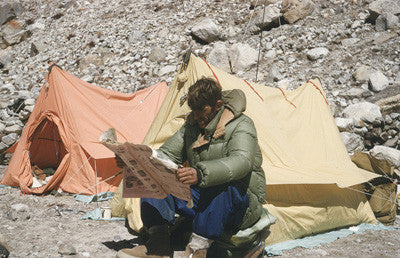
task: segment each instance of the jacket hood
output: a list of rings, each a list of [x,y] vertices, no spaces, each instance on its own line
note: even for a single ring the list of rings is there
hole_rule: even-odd
[[[231,110],[234,115],[234,118],[238,117],[241,114],[246,110],[246,99],[245,95],[243,91],[239,89],[234,89],[232,90],[222,91],[222,100],[224,104],[224,106]]]

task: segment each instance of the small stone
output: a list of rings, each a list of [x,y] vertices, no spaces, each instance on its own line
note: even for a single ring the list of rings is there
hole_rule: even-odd
[[[370,76],[369,81],[369,85],[372,91],[377,92],[381,91],[386,88],[389,84],[389,80],[387,78],[382,72],[378,71],[374,71]]]
[[[322,47],[318,47],[308,51],[307,53],[307,57],[311,60],[314,61],[318,59],[320,59],[328,55],[329,54],[329,50],[326,48]]]
[[[91,66],[98,66],[103,65],[104,62],[101,56],[94,54],[90,54],[86,56],[79,60],[79,67],[81,71],[82,71],[90,67]]]
[[[400,117],[400,113],[391,113],[390,116],[393,120],[398,120]]]
[[[391,115],[386,115],[384,119],[385,120],[385,124],[389,124],[389,125],[393,123],[393,119],[389,116]]]
[[[171,65],[167,65],[167,66],[162,67],[159,71],[158,75],[161,76],[165,76],[163,75],[169,74],[176,71],[177,70],[176,66]]]
[[[341,136],[348,152],[351,153],[355,151],[361,151],[364,149],[364,145],[361,136],[354,133],[346,132],[340,132]]]
[[[351,131],[353,128],[355,124],[355,120],[351,118],[342,118],[338,117],[340,118],[335,118],[335,122],[340,132],[349,131]]]
[[[20,125],[14,124],[14,125],[6,127],[4,130],[5,133],[8,134],[14,133],[19,134],[22,132],[22,127]]]
[[[152,49],[149,55],[149,59],[150,61],[159,63],[165,60],[166,56],[166,54],[163,48],[157,46],[153,48]]]
[[[362,65],[358,67],[353,75],[353,76],[356,81],[363,82],[369,81],[370,75],[372,72],[374,70],[370,67],[366,65]]]
[[[62,255],[73,255],[77,254],[75,247],[68,243],[66,243],[62,242],[58,244],[58,253]]]
[[[0,142],[0,143],[0,152],[2,152],[9,148],[10,147],[5,144],[6,143]]]
[[[351,47],[355,45],[356,43],[360,41],[360,39],[358,38],[346,38],[348,39],[343,39],[341,42],[342,46],[347,47]]]
[[[16,211],[19,212],[28,212],[29,210],[29,206],[25,204],[21,204],[19,203],[20,204],[15,204],[11,205],[11,209]]]
[[[81,78],[81,80],[91,83],[94,81],[94,77],[90,75],[87,74],[85,75]]]
[[[13,221],[20,220],[26,220],[30,219],[29,207],[25,204],[14,204],[13,206],[12,204],[8,213],[8,218]]]
[[[30,99],[26,99],[24,100],[24,104],[29,106],[30,105],[35,105],[35,99],[31,98]]]
[[[386,141],[383,145],[384,146],[394,148],[396,148],[397,144],[398,140],[399,142],[399,138],[400,137],[396,136],[395,137]]]
[[[15,133],[12,133],[8,134],[2,137],[1,141],[8,146],[10,146],[14,144],[17,140],[18,135]]]

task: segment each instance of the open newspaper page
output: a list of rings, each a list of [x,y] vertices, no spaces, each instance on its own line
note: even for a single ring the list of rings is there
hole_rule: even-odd
[[[126,165],[123,170],[123,198],[153,198],[162,199],[171,194],[176,197],[190,202],[191,199],[190,186],[182,183],[177,179],[176,175],[177,165],[166,157],[161,157],[157,151],[146,145],[128,143],[130,142],[121,143],[117,142],[116,138],[115,129],[111,128],[102,134],[100,138],[101,143],[121,158]]]

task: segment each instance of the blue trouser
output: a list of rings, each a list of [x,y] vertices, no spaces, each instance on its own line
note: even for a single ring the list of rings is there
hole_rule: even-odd
[[[193,208],[187,208],[187,201],[169,195],[164,199],[142,198],[141,203],[141,216],[144,226],[149,227],[165,224],[174,224],[175,213],[191,218],[193,221],[193,232],[206,238],[211,239],[218,239],[223,231],[230,231],[235,232],[242,221],[245,212],[249,205],[249,199],[245,190],[241,190],[237,187],[230,185],[223,185],[207,188],[202,188],[195,186],[190,187],[193,201]]]

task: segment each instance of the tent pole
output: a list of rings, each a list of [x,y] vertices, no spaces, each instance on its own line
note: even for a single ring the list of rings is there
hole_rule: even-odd
[[[259,47],[258,56],[256,72],[256,78],[255,80],[257,83],[258,79],[259,62],[260,60],[261,51],[262,41],[262,37],[263,31],[261,28],[259,43]],[[264,22],[265,14],[265,10],[266,0],[265,0],[263,6],[264,10],[263,8],[262,24]]]
[[[97,169],[97,159],[94,159],[95,170],[96,176],[95,174],[96,178],[95,180],[96,186],[96,196],[97,198],[96,201],[97,199],[96,204],[98,209],[99,204],[98,206],[98,185],[97,180],[98,176]]]
[[[54,122],[52,123],[53,129],[53,140],[55,148],[56,155],[57,161],[57,168],[60,162],[59,154],[57,148],[56,136],[55,131],[55,127]]]

